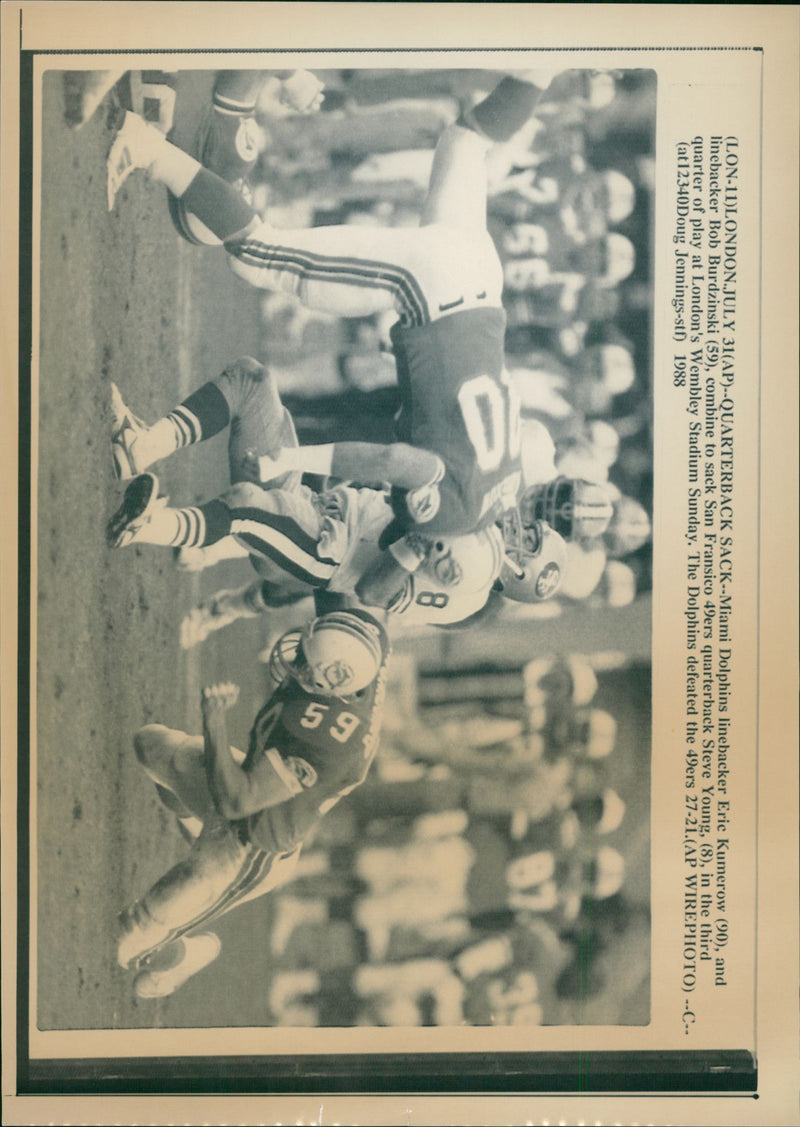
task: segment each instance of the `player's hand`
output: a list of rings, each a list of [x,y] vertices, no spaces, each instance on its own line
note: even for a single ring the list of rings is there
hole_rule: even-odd
[[[258,484],[262,484],[282,475],[286,471],[280,464],[280,457],[274,458],[267,455],[259,455],[249,449],[245,454],[242,464],[242,468],[248,479]]]
[[[324,84],[311,72],[304,70],[298,70],[282,81],[279,98],[282,103],[294,112],[305,114],[317,112],[320,108],[324,99]]]
[[[225,712],[235,705],[239,696],[239,686],[229,682],[225,682],[204,687],[201,696],[201,705],[203,716],[207,718]]]

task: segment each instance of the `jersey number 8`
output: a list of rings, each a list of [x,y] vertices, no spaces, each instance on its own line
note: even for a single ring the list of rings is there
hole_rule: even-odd
[[[475,451],[478,467],[484,472],[491,472],[498,469],[505,455],[513,460],[519,456],[521,443],[521,404],[518,390],[508,372],[503,370],[499,382],[487,374],[468,379],[459,389],[458,400],[467,434]]]

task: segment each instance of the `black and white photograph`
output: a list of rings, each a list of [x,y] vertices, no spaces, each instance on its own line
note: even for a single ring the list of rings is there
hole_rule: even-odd
[[[58,1059],[56,1088],[77,1062],[103,1091],[119,1060],[143,1058],[119,1092],[147,1091],[148,1061],[165,1092],[172,1059],[236,1056],[232,1085],[280,1057],[275,1091],[292,1092],[292,1054],[353,1054],[341,1073],[369,1069],[369,1053],[464,1053],[482,1075],[540,1053],[549,1088],[758,1092],[759,828],[762,759],[760,560],[761,246],[762,57],[715,46],[703,55],[708,97],[687,78],[694,60],[639,48],[556,47],[438,50],[328,44],[319,28],[296,50],[269,43],[269,17],[301,6],[266,4],[234,50],[171,39],[91,52],[87,41],[20,51],[19,463],[16,1004],[31,1060]],[[532,1067],[506,1089],[541,1091]]]
[[[649,847],[652,429],[652,226],[656,75],[650,70],[559,70],[546,70],[47,70],[42,87],[42,206],[37,618],[37,1023],[43,1029],[229,1025],[348,1026],[647,1024],[649,1016]]]

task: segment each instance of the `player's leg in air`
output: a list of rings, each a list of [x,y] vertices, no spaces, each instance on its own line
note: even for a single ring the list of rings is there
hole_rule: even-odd
[[[191,612],[181,623],[181,643],[185,649],[200,643],[212,632],[242,618],[255,617],[304,597],[310,589],[305,583],[303,546],[321,534],[321,518],[310,491],[301,486],[298,472],[281,476],[268,491],[245,482],[245,458],[251,451],[275,452],[298,443],[293,421],[282,403],[274,379],[262,365],[249,357],[231,363],[217,379],[207,382],[150,427],[137,418],[125,404],[118,389],[112,384],[112,455],[116,475],[123,480],[133,479],[121,508],[111,521],[113,547],[135,542],[160,544],[201,554],[214,553],[215,559],[249,556],[261,578],[239,589],[220,591]],[[159,502],[155,475],[143,473],[148,467],[186,447],[213,437],[228,428],[229,473],[233,489],[218,501],[195,507],[174,510]],[[260,531],[270,539],[269,549],[256,534],[254,542],[230,535],[231,511],[238,508],[245,528],[264,523]],[[288,574],[282,565],[284,552],[294,550],[293,539],[300,542],[295,552],[301,570]],[[331,568],[321,568],[325,578]]]
[[[269,855],[254,856],[250,870],[242,875],[239,863],[240,843],[231,841],[216,810],[210,793],[204,759],[204,740],[156,723],[140,728],[133,740],[138,762],[154,784],[161,802],[175,814],[180,832],[193,847],[189,857],[171,870],[141,899],[124,911],[120,918],[122,929],[119,952],[120,963],[141,966],[133,987],[139,997],[162,997],[173,993],[189,979],[216,959],[222,947],[214,931],[198,930],[223,913],[220,906],[203,910],[195,922],[195,914],[214,898],[218,885],[225,889],[223,911],[266,892],[291,877],[296,863],[296,853],[268,860]],[[229,749],[236,763],[244,762],[244,753],[233,747]],[[158,944],[150,953],[139,954],[138,947]],[[168,923],[172,939],[158,940]],[[202,834],[206,824],[210,832]]]
[[[299,847],[287,854],[266,853],[244,840],[236,824],[217,818],[208,819],[190,853],[154,884],[147,893],[121,913],[118,961],[123,968],[144,969],[134,987],[143,997],[168,994],[200,968],[194,965],[194,957],[184,966],[183,960],[189,952],[173,946],[180,941],[192,947],[192,933],[202,932],[215,919],[245,901],[267,893],[293,876],[299,854]],[[219,953],[219,940],[202,945],[213,958]],[[180,955],[180,981],[176,982],[174,958]],[[172,972],[158,983],[153,981],[153,972],[160,978],[165,970]],[[162,957],[166,957],[169,966],[162,966]]]
[[[109,203],[111,207],[118,187],[134,168],[145,168],[162,183],[224,244],[231,255],[234,272],[257,287],[294,294],[310,308],[340,316],[366,316],[394,309],[407,324],[419,324],[457,308],[499,303],[502,281],[485,227],[486,188],[485,151],[490,143],[506,141],[527,121],[549,79],[536,75],[537,82],[506,77],[483,101],[465,113],[459,123],[446,129],[437,147],[428,197],[420,229],[329,226],[300,230],[277,229],[264,222],[236,189],[132,115],[128,114],[109,155]],[[477,243],[463,237],[466,229],[476,233]]]

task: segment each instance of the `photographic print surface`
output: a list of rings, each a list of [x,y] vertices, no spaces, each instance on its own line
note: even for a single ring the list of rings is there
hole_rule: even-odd
[[[778,96],[789,71],[789,16],[712,5],[682,25],[668,7],[387,5],[369,36],[355,6],[325,7],[341,19],[299,27],[296,5],[202,6],[154,5],[147,30],[127,5],[75,6],[69,29],[51,9],[25,4],[3,14],[3,246],[20,252],[2,312],[20,325],[5,418],[19,471],[3,480],[19,535],[5,542],[3,602],[4,1086],[22,1123],[55,1116],[37,1097],[63,1097],[67,1119],[152,1121],[154,1103],[173,1121],[507,1121],[548,1119],[791,1122],[794,1026],[783,1004],[797,940],[785,883],[796,863],[796,780],[784,696],[792,663],[763,664],[791,630],[791,599],[779,565],[792,555],[785,512],[790,416],[779,400],[793,330],[790,212],[779,200],[796,98]],[[79,1094],[125,1097],[112,1103],[76,1104]]]
[[[382,70],[47,72],[43,78],[38,522],[37,845],[37,1021],[43,1030],[140,1026],[642,1024],[650,1017],[649,851],[652,445],[652,239],[656,74],[651,70],[542,72],[502,85],[502,71],[386,68]],[[278,637],[309,622],[330,587],[352,592],[364,563],[308,564],[304,553],[335,561],[337,546],[307,546],[319,500],[359,507],[359,535],[399,539],[381,491],[338,491],[327,481],[276,481],[278,508],[254,519],[258,501],[231,495],[239,430],[271,442],[277,415],[289,411],[300,443],[422,441],[394,418],[399,411],[442,413],[439,454],[488,466],[521,448],[523,514],[538,582],[518,599],[499,595],[514,545],[480,512],[425,540],[422,567],[408,576],[387,617],[393,643],[378,751],[364,781],[308,829],[295,872],[213,924],[222,952],[167,996],[180,935],[126,972],[117,966],[118,914],[133,902],[178,928],[172,900],[140,901],[153,883],[189,853],[187,813],[152,763],[201,755],[180,747],[177,732],[200,736],[202,687],[229,680],[242,690],[227,718],[233,744],[246,750],[253,719],[276,688],[267,660]],[[226,249],[146,168],[130,172],[108,211],[106,160],[128,110],[190,155],[203,158],[269,226],[279,265],[258,275]],[[472,388],[444,357],[419,389],[392,354],[391,324],[412,315],[453,332],[456,350],[474,329],[452,264],[461,239],[491,236],[474,284],[503,309],[504,378],[513,384],[507,435],[499,387],[476,368]],[[178,516],[164,537],[111,548],[105,530],[135,472],[150,470]],[[251,522],[233,542],[252,557],[215,563],[214,500]],[[451,285],[453,312],[407,313],[405,284],[415,292]],[[201,887],[189,910],[188,952],[213,953]],[[457,210],[465,204],[464,168],[479,182],[475,223],[461,235]],[[348,751],[348,727],[326,720],[329,757]],[[167,433],[152,460],[140,419]],[[252,877],[237,898],[235,878],[226,893],[231,908],[259,887]],[[245,356],[264,367],[244,374],[233,365]],[[452,155],[452,142],[478,142],[474,152]],[[278,755],[296,761],[297,736]],[[174,898],[192,895],[186,875]],[[509,136],[490,145],[484,129]]]

